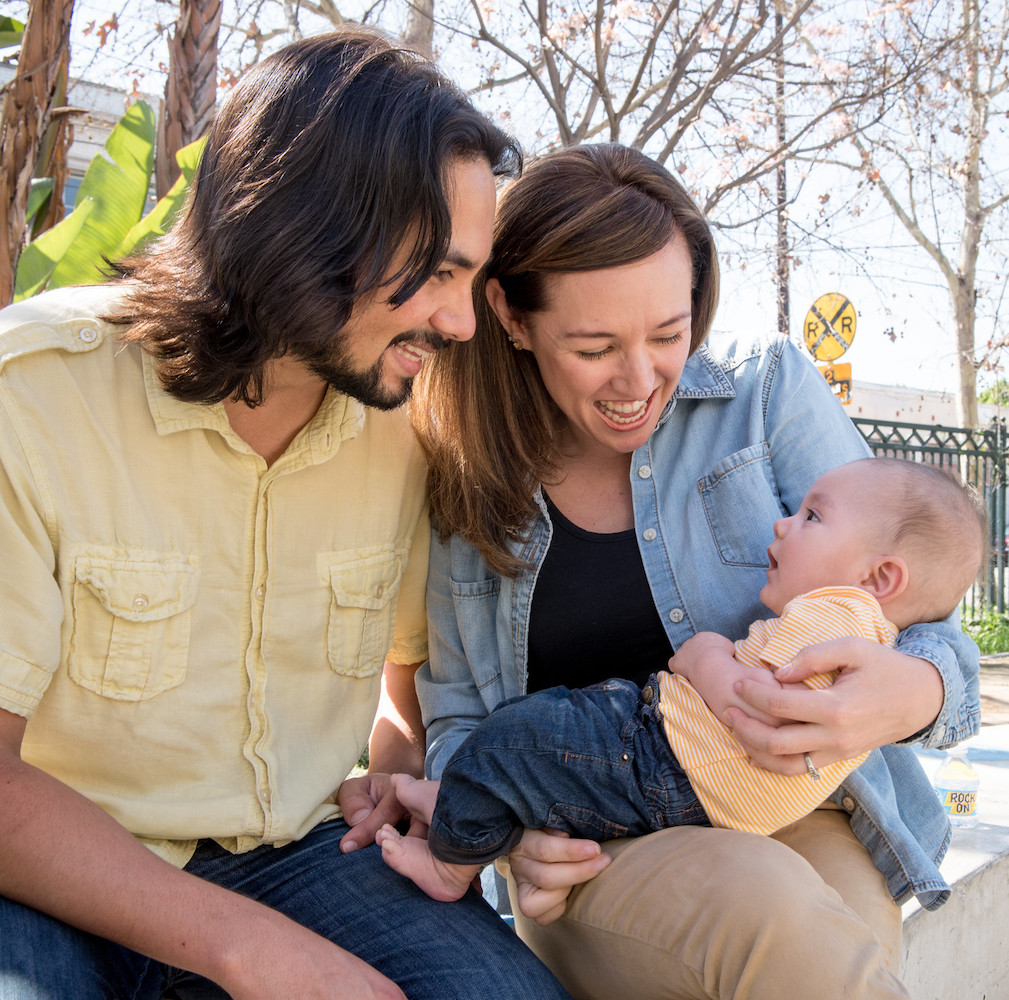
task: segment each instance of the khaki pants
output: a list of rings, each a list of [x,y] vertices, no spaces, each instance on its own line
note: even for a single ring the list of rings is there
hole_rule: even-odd
[[[847,813],[826,806],[771,837],[720,829],[681,827],[603,845],[614,860],[598,878],[573,890],[565,916],[544,928],[516,913],[518,932],[578,1000],[657,1000],[667,998],[731,998],[751,1000],[802,1000],[814,998],[908,998],[899,980],[901,913],[888,894],[884,880],[850,830]]]

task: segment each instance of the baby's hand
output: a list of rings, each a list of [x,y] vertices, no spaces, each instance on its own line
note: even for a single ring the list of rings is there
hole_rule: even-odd
[[[684,642],[668,662],[668,670],[685,678],[696,688],[698,680],[702,685],[704,676],[716,670],[724,670],[726,657],[734,660],[734,645],[730,640],[714,632],[699,632]]]
[[[687,680],[719,720],[726,722],[726,710],[731,707],[739,709],[769,726],[780,726],[785,721],[755,709],[741,698],[734,688],[743,677],[777,688],[782,687],[769,670],[747,668],[735,659],[733,643],[723,636],[709,632],[701,632],[685,641],[669,661],[669,670]]]

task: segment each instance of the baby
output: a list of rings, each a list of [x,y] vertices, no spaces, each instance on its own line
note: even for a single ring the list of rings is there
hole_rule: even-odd
[[[672,825],[712,825],[768,834],[799,819],[820,805],[868,755],[817,767],[806,755],[807,774],[782,776],[754,765],[720,718],[733,699],[733,686],[743,672],[778,687],[772,672],[809,645],[843,636],[860,636],[893,646],[899,631],[913,623],[944,619],[955,609],[978,572],[986,549],[987,519],[975,492],[935,466],[878,458],[848,463],[816,481],[797,513],[775,522],[762,601],[777,617],[752,623],[748,637],[734,644],[712,633],[698,633],[643,690],[621,679],[582,689],[553,688],[510,700],[491,713],[455,752],[438,783],[395,776],[398,798],[430,828],[427,841],[383,827],[376,837],[387,863],[439,900],[461,898],[480,867],[513,847],[525,828],[552,827],[595,840],[641,835]],[[835,670],[806,680],[810,687],[828,687],[838,674]]]

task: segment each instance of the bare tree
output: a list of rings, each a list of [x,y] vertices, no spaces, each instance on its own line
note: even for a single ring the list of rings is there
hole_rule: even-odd
[[[403,37],[404,41],[429,57],[433,56],[434,14],[434,0],[410,0]]]
[[[204,135],[210,123],[216,100],[218,49],[218,36],[222,15],[222,0],[180,0],[179,13],[174,32],[168,41],[170,58],[164,99],[159,120],[155,172],[158,198],[166,195],[179,174],[175,156],[180,149]]]
[[[5,91],[0,122],[0,204],[5,214],[4,223],[0,228],[0,305],[11,301],[17,264],[25,236],[25,214],[30,182],[38,161],[40,148],[50,124],[65,112],[66,71],[73,0],[36,0],[31,4],[25,28],[15,76]],[[51,146],[58,149],[62,142],[59,136],[51,135]]]
[[[896,4],[874,23],[871,40],[880,62],[914,60],[925,69],[900,85],[896,105],[885,114],[870,105],[852,113],[856,130],[850,139],[855,156],[839,161],[862,176],[871,191],[876,192],[914,241],[938,267],[947,288],[952,312],[958,375],[959,418],[963,426],[977,427],[977,374],[989,359],[987,351],[1004,347],[1004,339],[993,333],[980,351],[976,339],[979,309],[994,319],[1002,289],[987,289],[978,279],[979,258],[991,246],[987,228],[996,220],[1004,220],[1009,196],[1009,182],[1001,159],[1009,133],[1009,10],[1003,1],[961,0],[957,5],[929,0]]]

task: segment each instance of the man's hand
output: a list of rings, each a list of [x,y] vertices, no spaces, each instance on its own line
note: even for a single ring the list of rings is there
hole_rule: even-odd
[[[806,769],[803,757],[807,753],[816,767],[857,756],[874,748],[904,739],[933,723],[943,705],[944,689],[938,670],[927,661],[903,654],[892,648],[860,638],[842,638],[804,648],[789,665],[781,668],[776,675],[784,683],[778,692],[744,678],[737,683],[736,692],[751,709],[794,722],[773,729],[735,708],[728,709],[729,725],[755,764],[783,774],[802,774]],[[840,674],[830,689],[814,690],[797,681],[838,668]]]
[[[389,774],[380,773],[345,779],[337,792],[337,801],[350,828],[340,842],[341,851],[347,853],[369,845],[374,841],[375,833],[386,823],[395,825],[409,814],[398,800]]]
[[[253,920],[249,935],[238,944],[218,982],[234,1000],[350,1000],[407,1000],[397,985],[365,962],[317,934],[285,918],[271,919],[262,928]]]
[[[573,886],[590,880],[606,868],[611,860],[594,841],[579,839],[569,839],[567,834],[554,830],[526,830],[520,842],[509,854],[507,860],[517,885],[520,911],[524,914],[544,926],[560,917],[566,909],[568,896]]]

